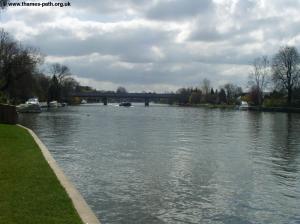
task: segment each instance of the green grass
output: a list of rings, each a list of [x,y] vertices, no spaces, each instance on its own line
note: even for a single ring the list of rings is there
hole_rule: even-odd
[[[60,184],[55,175],[45,160],[40,150],[29,133],[25,130],[17,126],[0,124],[0,223],[3,224],[74,224],[82,224],[82,222],[73,206],[72,202],[63,188]]]
[[[194,104],[190,106],[195,107],[200,107],[214,109],[235,109],[236,105],[219,104],[218,104]]]

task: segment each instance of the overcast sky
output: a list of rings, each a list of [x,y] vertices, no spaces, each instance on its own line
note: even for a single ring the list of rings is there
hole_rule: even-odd
[[[58,62],[68,65],[73,73],[82,84],[92,86],[98,89],[114,90],[119,86],[124,86],[130,91],[154,91],[159,92],[174,91],[181,87],[199,86],[204,77],[210,79],[215,88],[227,82],[231,82],[246,87],[250,66],[255,57],[265,55],[272,56],[282,45],[293,45],[300,49],[300,0],[70,0],[71,7],[60,8],[50,7],[10,7],[0,14],[2,27],[17,39],[25,43],[39,48],[46,56],[46,63]],[[44,2],[38,1],[31,0],[31,2]]]

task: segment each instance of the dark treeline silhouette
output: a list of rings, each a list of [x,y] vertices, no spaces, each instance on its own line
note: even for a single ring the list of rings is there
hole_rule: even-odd
[[[14,103],[19,100],[24,100],[27,96],[31,94],[32,89],[35,87],[36,81],[35,76],[38,76],[38,72],[37,67],[43,60],[42,56],[33,48],[25,47],[21,44],[13,40],[4,30],[0,30],[0,93],[1,100],[6,99]]]
[[[181,105],[190,105],[207,104],[211,104],[218,105],[216,104],[228,105],[232,105],[239,104],[241,97],[243,94],[242,88],[232,83],[228,83],[218,89],[212,88],[209,80],[205,78],[200,86],[201,87],[182,88],[176,91],[177,95],[178,93],[177,102]]]
[[[61,102],[65,102],[73,99],[68,96],[73,92],[95,91],[90,87],[82,86],[73,78],[69,68],[67,66],[56,63],[49,66],[48,70],[48,74],[45,74],[39,70],[40,65],[44,63],[43,56],[38,50],[29,47],[25,47],[20,43],[16,41],[6,32],[2,29],[0,32],[0,102],[4,103],[17,104],[25,102],[28,98],[37,97],[42,101],[49,102],[55,100]]]

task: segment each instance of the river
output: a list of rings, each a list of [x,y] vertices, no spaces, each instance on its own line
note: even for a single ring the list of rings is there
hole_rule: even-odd
[[[147,108],[140,104],[127,108],[110,105],[91,104],[87,105],[61,108],[39,114],[23,114],[20,118],[21,123],[35,131],[48,148],[59,165],[81,193],[103,224],[108,223],[230,223],[300,223],[300,114],[251,112],[243,111],[151,105]]]

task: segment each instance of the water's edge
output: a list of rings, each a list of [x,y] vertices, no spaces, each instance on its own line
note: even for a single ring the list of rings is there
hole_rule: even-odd
[[[36,143],[40,149],[45,159],[56,176],[60,183],[67,193],[71,200],[73,204],[83,223],[88,224],[100,224],[100,222],[82,196],[72,183],[69,180],[64,173],[60,168],[52,156],[47,148],[34,132],[30,129],[26,127],[19,124],[18,125],[18,126],[28,131],[28,132],[33,138]]]

